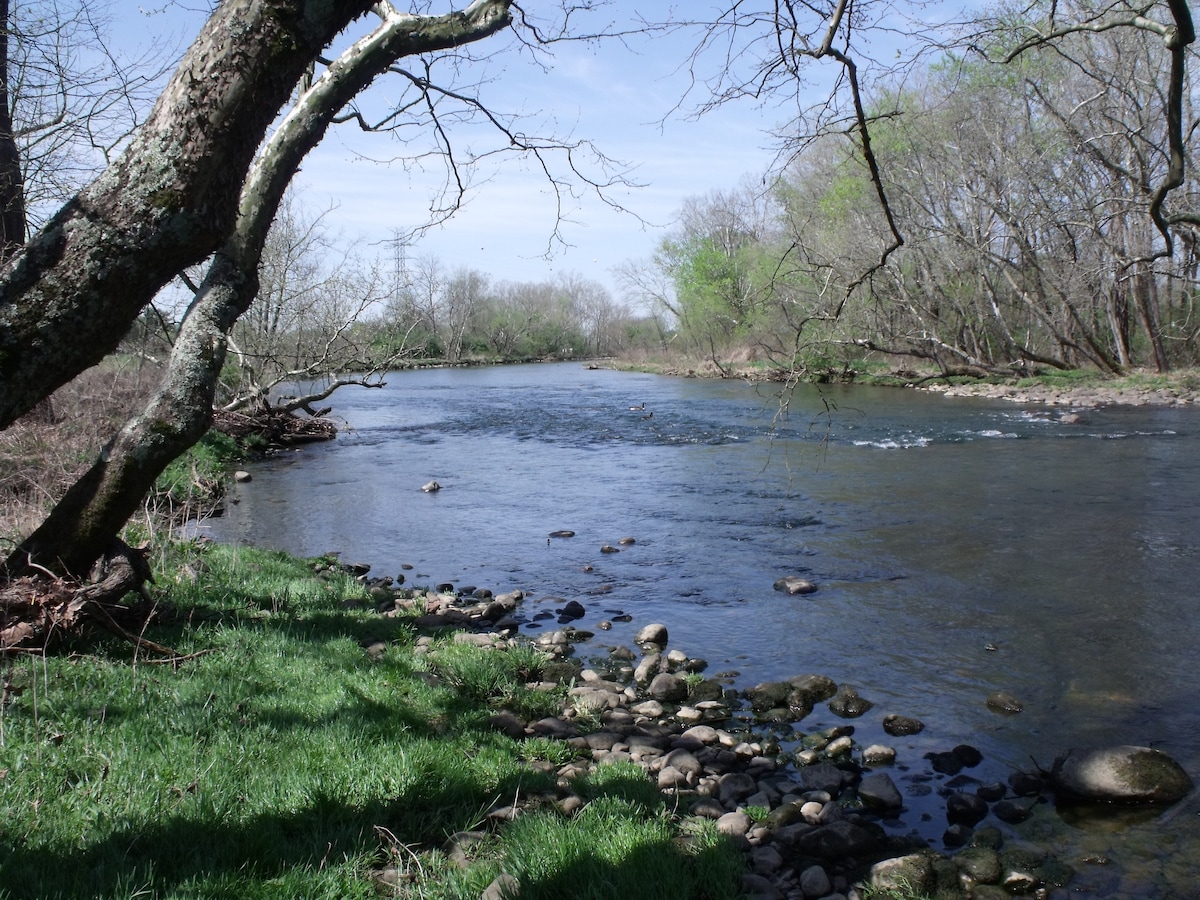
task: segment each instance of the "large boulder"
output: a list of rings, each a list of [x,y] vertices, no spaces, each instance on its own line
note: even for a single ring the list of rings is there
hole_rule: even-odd
[[[1163,752],[1148,747],[1126,746],[1068,750],[1056,760],[1051,772],[1051,784],[1062,799],[1087,802],[1168,804],[1179,800],[1193,788],[1192,780],[1176,761]]]

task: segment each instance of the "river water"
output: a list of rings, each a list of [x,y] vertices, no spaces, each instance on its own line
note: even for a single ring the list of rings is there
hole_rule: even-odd
[[[344,560],[370,562],[373,574],[405,574],[408,585],[456,584],[529,592],[528,615],[575,598],[587,607],[584,628],[621,611],[633,617],[595,642],[628,643],[636,629],[653,620],[669,625],[672,646],[710,661],[710,672],[736,672],[739,686],[815,671],[855,686],[877,707],[856,723],[863,744],[879,738],[899,747],[902,762],[967,741],[984,752],[983,780],[1084,744],[1137,743],[1164,749],[1200,779],[1200,589],[1200,409],[1122,408],[1083,411],[1077,423],[1062,422],[1061,410],[895,389],[804,385],[783,399],[775,386],[594,370],[575,363],[394,373],[384,389],[339,392],[335,409],[349,428],[336,439],[252,465],[253,482],[235,487],[227,515],[202,526],[214,537],[309,555],[339,550]],[[1044,809],[1025,830],[1080,868],[1072,896],[1190,896],[1200,876],[1200,803],[1188,799],[1162,816],[1072,821]],[[881,734],[878,721],[889,711],[922,719],[927,731],[898,741]],[[793,573],[818,583],[817,593],[792,597],[771,589],[776,578]],[[1012,693],[1025,705],[1020,715],[1000,716],[984,700],[996,689]],[[801,729],[845,724],[820,708]],[[939,836],[945,820],[909,826]],[[444,489],[429,495],[419,488],[435,478]],[[548,539],[559,528],[577,532],[571,539]]]

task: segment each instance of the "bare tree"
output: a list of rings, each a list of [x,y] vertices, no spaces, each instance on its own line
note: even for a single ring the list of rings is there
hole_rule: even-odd
[[[35,372],[52,381],[66,377],[90,355],[77,349],[55,366],[40,353],[14,351],[14,337],[37,324],[57,343],[82,328],[91,305],[105,300],[117,309],[96,308],[95,344],[143,306],[166,279],[211,248],[217,251],[182,324],[163,385],[140,416],[130,421],[86,474],[58,502],[47,519],[5,562],[9,574],[38,564],[75,575],[84,574],[107,547],[166,464],[198,439],[210,423],[215,386],[225,358],[225,337],[256,296],[258,268],[270,223],[301,160],[322,136],[339,109],[398,58],[484,38],[508,25],[508,3],[478,0],[464,12],[438,16],[405,15],[385,10],[378,27],[343,53],[306,89],[259,154],[256,147],[271,119],[261,106],[278,109],[305,75],[308,64],[360,8],[338,4],[294,9],[295,17],[237,0],[217,8],[166,90],[152,116],[110,171],[53,219],[0,276],[6,343],[0,346],[0,380],[20,388],[5,393],[0,425],[47,390],[26,383]],[[75,273],[63,270],[61,259],[76,259],[90,244],[115,241],[112,259]],[[18,316],[37,295],[45,298],[45,308],[33,323]],[[59,248],[58,257],[34,266],[48,245]],[[123,273],[130,279],[119,292],[111,280]],[[83,212],[105,212],[98,225]],[[248,46],[232,32],[251,37]]]
[[[225,358],[226,336],[257,294],[259,265],[268,228],[295,170],[347,103],[403,58],[451,50],[460,58],[466,45],[493,35],[510,24],[509,1],[477,0],[461,11],[438,16],[402,12],[377,4],[378,25],[314,75],[306,69],[320,58],[321,47],[362,10],[341,3],[264,11],[252,0],[243,0],[218,7],[127,153],[61,213],[20,254],[0,282],[0,314],[7,316],[5,338],[17,338],[23,328],[42,327],[57,345],[82,326],[89,308],[97,313],[92,342],[102,346],[117,323],[145,304],[168,270],[177,272],[220,242],[181,325],[164,382],[141,415],[127,423],[88,472],[58,502],[47,519],[5,562],[9,574],[38,566],[72,574],[83,574],[111,541],[165,465],[198,439],[210,422],[216,382]],[[0,425],[89,356],[76,348],[54,366],[39,351],[22,353],[12,340],[0,346],[0,381],[20,386],[0,404]],[[571,173],[579,173],[578,145],[523,137],[503,125],[472,97],[454,95],[496,127],[507,151],[531,155],[549,172],[549,153],[562,149]],[[251,144],[270,124],[261,107],[282,103],[297,84],[300,96],[259,151]],[[71,274],[61,263],[116,240],[100,267]],[[410,81],[422,97],[452,93],[427,80]],[[432,128],[442,133],[438,109],[417,103]],[[51,298],[30,322],[28,305],[33,297]],[[4,302],[3,289],[22,271],[10,298]],[[48,381],[38,387],[27,381],[39,371]],[[128,277],[118,293],[110,277]],[[43,258],[46,247],[59,248],[55,259]],[[249,49],[233,51],[249,35]],[[86,218],[84,209],[105,213]]]
[[[403,342],[380,353],[373,347],[368,322],[382,310],[387,286],[377,267],[344,248],[322,227],[325,214],[311,215],[289,192],[268,233],[259,272],[259,293],[227,338],[236,363],[236,376],[224,385],[218,402],[222,412],[240,411],[248,407],[285,412],[302,408],[314,415],[313,406],[344,386],[381,387],[383,375],[406,351]],[[281,396],[277,390],[286,385],[293,393]]]

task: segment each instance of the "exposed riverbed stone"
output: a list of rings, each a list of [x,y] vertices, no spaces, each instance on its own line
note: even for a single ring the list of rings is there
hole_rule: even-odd
[[[668,642],[669,635],[665,625],[658,623],[652,623],[645,626],[638,631],[634,641],[639,644],[651,644],[661,646],[665,646]]]
[[[973,881],[985,884],[994,884],[998,882],[1001,876],[1001,864],[999,855],[995,850],[985,847],[973,846],[966,849],[954,857],[955,864],[965,875]]]
[[[774,582],[774,589],[783,592],[793,595],[808,594],[813,593],[817,591],[817,585],[810,581],[799,576],[786,576],[779,579]]]
[[[817,864],[806,868],[800,873],[799,887],[806,898],[823,898],[832,892],[833,886],[825,869]]]
[[[864,776],[858,788],[859,797],[868,808],[885,811],[899,809],[903,804],[903,797],[891,778],[886,773],[878,772]]]
[[[828,703],[828,707],[832,713],[843,718],[856,718],[862,716],[874,706],[872,702],[860,696],[855,688],[847,685],[841,685]]]
[[[1069,750],[1056,760],[1051,775],[1052,784],[1062,798],[1085,801],[1121,803],[1174,803],[1192,790],[1193,782],[1186,772],[1167,754],[1149,747],[1130,746]]]
[[[681,677],[667,673],[660,673],[651,680],[647,690],[651,697],[658,700],[668,702],[677,702],[687,698],[688,691],[687,684]]]
[[[889,765],[895,762],[897,753],[894,748],[879,744],[875,744],[867,747],[862,750],[862,760],[864,765],[869,766],[878,766]]]
[[[884,731],[888,734],[894,736],[907,736],[919,733],[925,728],[924,724],[919,719],[893,714],[884,717],[882,724]]]
[[[903,892],[907,895],[915,894],[926,895],[931,891],[934,881],[933,860],[927,854],[917,853],[881,861],[872,866],[869,877],[869,883],[878,890]]]
[[[805,674],[791,677],[787,681],[796,696],[804,698],[810,706],[833,697],[837,690],[837,684],[829,677],[817,674]]]
[[[635,672],[636,650],[604,647],[612,656],[580,663],[573,657],[590,635],[567,626],[534,639],[549,654],[536,683],[525,688],[567,693],[562,715],[527,722],[510,712],[497,714],[492,725],[515,738],[538,734],[565,741],[577,756],[557,769],[543,759],[530,759],[530,768],[558,775],[555,792],[520,802],[550,803],[567,814],[580,812],[588,803],[575,783],[609,762],[638,765],[675,811],[713,820],[744,849],[754,895],[789,900],[854,896],[873,863],[913,855],[916,829],[901,837],[906,802],[932,804],[934,789],[946,796],[947,819],[963,819],[944,830],[944,848],[970,846],[948,858],[926,850],[921,853],[936,876],[928,881],[939,900],[966,900],[955,861],[959,855],[1002,847],[1001,833],[984,822],[971,828],[980,810],[1002,821],[1017,821],[1042,801],[1043,781],[1032,775],[1029,795],[1006,800],[1003,783],[983,784],[960,770],[981,763],[981,754],[968,744],[928,756],[928,767],[905,755],[918,753],[906,742],[897,747],[857,744],[855,730],[874,735],[881,718],[827,727],[804,735],[789,725],[763,727],[760,719],[779,710],[785,721],[801,717],[828,699],[865,703],[853,688],[842,689],[823,675],[803,675],[779,682],[766,682],[745,692],[745,701],[718,681],[681,676],[703,668],[679,649],[666,653],[666,631],[638,636],[652,641]],[[449,587],[443,592],[397,591],[386,615],[408,613],[408,622],[422,628],[417,613],[437,611],[436,622],[474,632],[464,639],[482,646],[509,647],[492,622],[498,601],[475,589]],[[1070,875],[1065,866],[1052,875],[1050,861],[1038,868],[1015,856],[1005,861],[1001,875],[1010,889],[1031,893]],[[881,717],[886,733],[915,734],[923,727],[917,719]],[[977,896],[1004,888],[966,876]],[[436,661],[438,643],[421,634],[415,642]],[[543,598],[542,604],[577,613],[566,598]],[[488,814],[506,821],[521,810],[514,805]],[[800,740],[800,750],[784,753],[778,744]],[[513,596],[507,613],[524,621]],[[862,767],[895,764],[887,774]],[[712,700],[697,699],[705,685]],[[903,777],[903,794],[892,779]]]

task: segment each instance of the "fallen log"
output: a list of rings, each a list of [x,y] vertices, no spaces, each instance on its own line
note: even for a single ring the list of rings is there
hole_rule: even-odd
[[[252,414],[219,410],[214,411],[213,426],[216,430],[235,438],[259,437],[265,440],[269,446],[280,447],[310,442],[330,440],[337,436],[337,425],[332,421],[323,417],[303,418],[288,412],[268,408]],[[316,412],[325,413],[330,410],[323,409]]]

